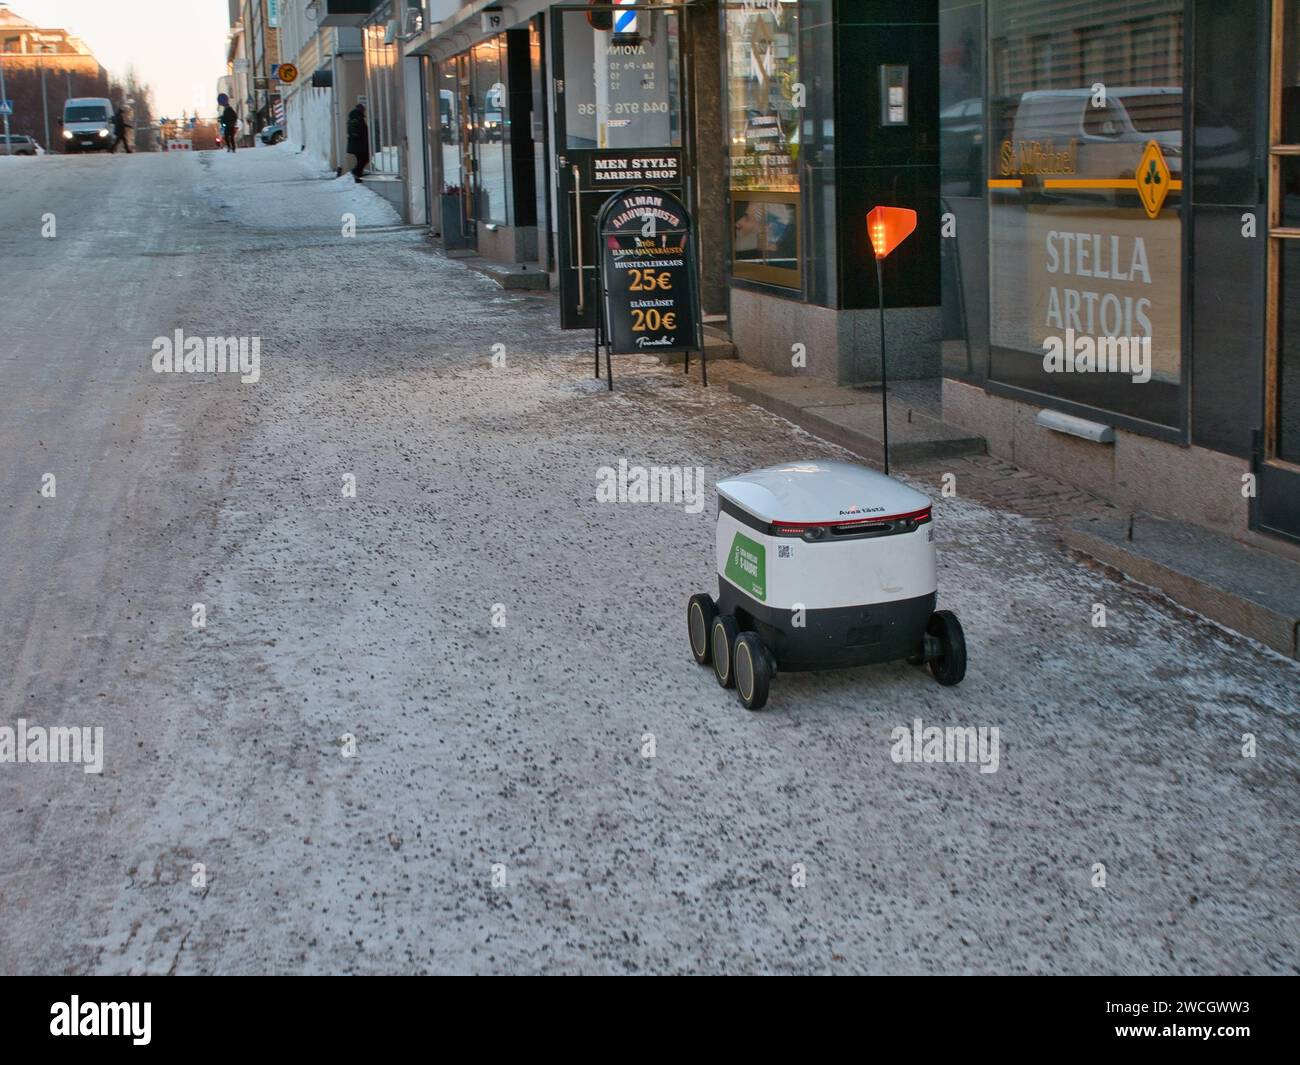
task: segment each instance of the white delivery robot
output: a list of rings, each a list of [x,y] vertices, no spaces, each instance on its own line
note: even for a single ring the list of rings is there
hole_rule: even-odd
[[[916,665],[927,663],[939,684],[955,685],[965,677],[966,653],[963,630],[954,613],[936,610],[937,572],[930,498],[887,476],[843,461],[808,461],[778,465],[719,481],[716,544],[719,592],[717,603],[707,594],[692,595],[687,606],[691,650],[698,664],[712,663],[720,685],[736,689],[747,709],[763,708],[775,672],[853,667],[905,658]]]

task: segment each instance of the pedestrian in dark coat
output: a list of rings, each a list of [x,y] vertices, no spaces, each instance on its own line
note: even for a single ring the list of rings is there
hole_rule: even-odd
[[[348,116],[346,151],[355,157],[356,161],[352,173],[357,183],[361,183],[365,169],[370,159],[370,142],[365,105],[359,102]]]
[[[223,134],[224,145],[227,151],[232,152],[237,151],[236,140],[236,132],[238,120],[236,111],[227,103],[220,114],[220,122]]]
[[[131,154],[131,149],[126,137],[126,130],[134,128],[126,122],[124,110],[119,108],[113,118],[115,140],[113,151],[115,153],[119,144],[123,147],[127,153]]]

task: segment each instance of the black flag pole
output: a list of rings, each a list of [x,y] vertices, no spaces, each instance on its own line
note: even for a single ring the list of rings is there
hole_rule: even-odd
[[[908,208],[877,206],[867,214],[867,229],[875,259],[879,301],[882,420],[884,471],[887,476],[890,472],[888,422],[888,397],[885,325],[885,298],[883,284],[883,260],[914,231],[917,219],[916,211]]]
[[[888,404],[885,325],[885,300],[883,286],[883,257],[875,257],[879,299],[881,380],[882,417],[884,464],[884,472],[887,477],[890,471],[889,452]]]

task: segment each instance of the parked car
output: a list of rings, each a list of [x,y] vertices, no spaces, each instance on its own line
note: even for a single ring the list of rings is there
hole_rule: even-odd
[[[285,139],[286,133],[283,127],[279,123],[269,125],[262,130],[259,135],[259,139],[265,144],[270,145],[278,144]]]
[[[65,152],[90,151],[112,151],[116,144],[113,123],[113,104],[108,98],[71,98],[65,101],[62,136]]]
[[[4,134],[0,134],[0,155],[10,154],[24,156],[34,156],[46,154],[45,149],[29,135],[9,134],[7,142]]]

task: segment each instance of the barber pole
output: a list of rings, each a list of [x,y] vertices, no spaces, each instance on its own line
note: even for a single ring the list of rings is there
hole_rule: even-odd
[[[615,34],[631,35],[637,33],[637,16],[635,10],[616,12],[614,18],[614,30]],[[628,6],[637,2],[637,0],[616,0],[619,6]]]

